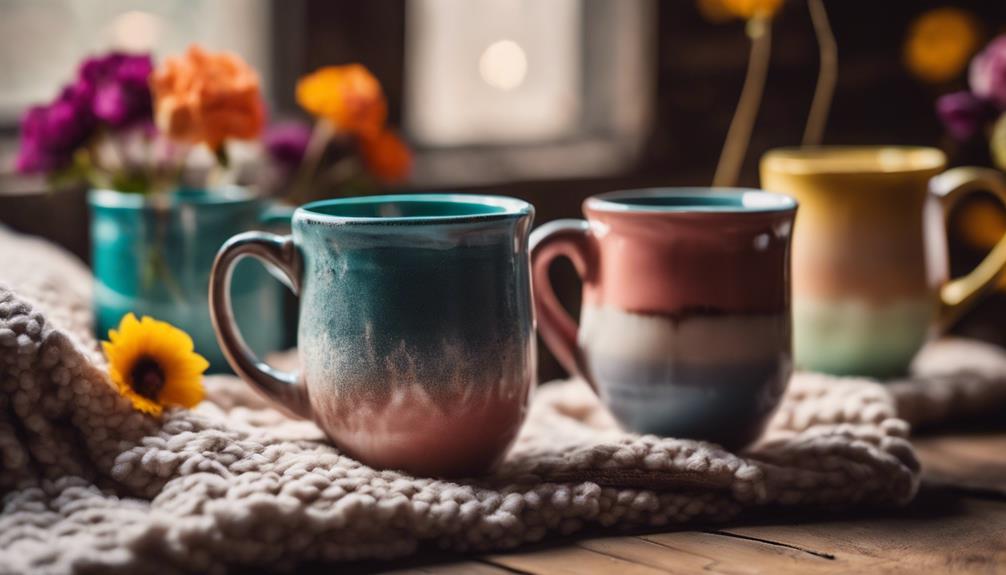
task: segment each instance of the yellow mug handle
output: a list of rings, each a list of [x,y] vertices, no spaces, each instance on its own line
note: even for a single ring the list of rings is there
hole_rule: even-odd
[[[940,291],[941,308],[939,316],[941,329],[945,329],[951,325],[976,303],[978,299],[992,288],[1006,269],[1006,233],[975,269],[960,278],[953,279],[943,285]],[[930,191],[939,198],[943,208],[943,213],[948,217],[955,205],[963,198],[973,192],[984,191],[993,193],[1006,206],[1006,180],[1000,172],[986,168],[962,167],[949,170],[933,178],[930,182]]]

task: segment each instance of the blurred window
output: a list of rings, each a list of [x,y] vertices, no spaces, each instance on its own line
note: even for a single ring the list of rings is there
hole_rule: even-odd
[[[475,182],[502,179],[612,173],[634,161],[650,128],[654,65],[654,4],[648,0],[408,0],[406,14],[405,94],[403,115],[410,139],[434,152],[419,162],[417,177],[431,181]]]
[[[575,134],[582,107],[581,83],[584,53],[581,49],[582,1],[573,0],[412,0],[407,10],[407,121],[411,133],[418,142],[436,145],[462,145],[496,143],[537,142]]]
[[[32,104],[51,100],[63,85],[71,80],[78,64],[85,56],[115,48],[130,51],[153,51],[158,58],[182,52],[193,41],[212,49],[228,49],[238,53],[260,72],[266,90],[270,85],[269,1],[265,0],[187,0],[183,1],[119,0],[0,0],[0,124],[13,125],[23,109]]]

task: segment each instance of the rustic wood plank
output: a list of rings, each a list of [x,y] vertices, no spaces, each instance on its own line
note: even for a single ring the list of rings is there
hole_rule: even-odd
[[[783,546],[771,545],[761,542],[713,533],[689,531],[645,535],[635,538],[610,538],[585,541],[582,545],[628,560],[663,569],[670,573],[694,573],[699,572],[719,574],[761,573],[793,574],[808,573],[827,573],[831,562],[828,558]]]
[[[327,564],[320,562],[299,567],[296,573],[304,575],[338,572],[350,575],[367,575],[375,573],[393,573],[397,575],[441,574],[450,575],[512,575],[515,571],[492,564],[477,557],[432,549],[425,549],[416,555],[392,561],[372,560],[342,564]]]
[[[430,574],[445,575],[512,575],[514,571],[493,565],[487,562],[469,561],[461,561],[463,562],[405,568],[388,571],[381,571],[389,575],[426,575]]]
[[[636,537],[615,537],[588,539],[566,547],[531,552],[488,556],[487,560],[505,567],[533,574],[560,573],[662,573],[674,575],[700,572],[726,575],[768,573],[785,575],[843,573],[870,568],[889,560],[865,556],[854,556],[840,560],[828,553],[730,533],[683,531],[643,535]]]
[[[701,570],[710,562],[704,557],[691,554],[685,554],[669,552],[667,548],[640,537],[610,537],[591,539],[579,542],[578,546],[603,554],[658,569],[663,572],[676,574]]]
[[[963,573],[989,572],[1006,565],[1006,502],[965,497],[935,500],[928,496],[906,511],[877,517],[849,518],[833,521],[770,525],[729,527],[725,532],[833,554],[835,573],[845,569],[858,570],[867,567],[872,571]]]
[[[563,547],[489,556],[485,560],[507,568],[529,573],[617,573],[624,575],[659,573],[673,574],[702,572],[722,574],[773,573],[783,574],[822,573],[891,572],[986,573],[1006,566],[1006,502],[928,494],[917,508],[876,516],[849,516],[832,521],[802,521],[797,519],[790,523],[729,527],[709,532],[683,531],[627,537],[590,538]]]
[[[674,572],[608,554],[576,545],[568,545],[563,547],[540,549],[529,552],[487,555],[484,559],[496,565],[524,573],[536,574],[579,575],[609,575],[615,573],[619,575],[662,575]]]

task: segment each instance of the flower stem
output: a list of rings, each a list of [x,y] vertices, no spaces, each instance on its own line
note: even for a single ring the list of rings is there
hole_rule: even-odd
[[[166,193],[182,184],[182,180],[185,171],[185,167],[192,150],[192,146],[187,144],[180,144],[172,142],[162,136],[158,136],[158,149],[154,152],[158,156],[157,181],[154,191],[155,194]]]
[[[234,177],[234,170],[231,164],[230,157],[225,143],[221,143],[217,148],[211,150],[216,160],[207,175],[205,187],[208,189],[213,189],[223,187],[233,183]]]
[[[126,153],[121,146],[121,143],[111,131],[107,129],[102,129],[99,133],[98,138],[100,142],[104,142],[106,145],[102,147],[108,150],[112,166],[106,167],[106,171],[110,172],[116,169],[123,173],[127,171]]]
[[[745,156],[764,90],[771,54],[771,18],[763,16],[757,16],[748,21],[748,34],[751,39],[751,47],[746,75],[740,98],[728,131],[713,180],[713,186],[732,186],[736,184]]]
[[[87,164],[82,168],[89,186],[93,188],[107,188],[111,187],[112,179],[111,175],[102,165],[96,139],[92,137],[83,149],[83,158]]]
[[[802,141],[804,146],[816,146],[821,144],[837,80],[837,68],[838,58],[837,43],[832,31],[826,9],[822,0],[807,0],[815,33],[818,41],[820,54],[820,66],[817,82]]]
[[[341,159],[323,173],[320,180],[328,186],[334,187],[347,182],[360,173],[360,162],[355,156],[351,155]]]
[[[311,192],[310,188],[315,178],[323,155],[334,134],[334,130],[331,124],[324,120],[317,120],[315,124],[302,160],[300,164],[290,193],[287,197],[288,202],[295,206],[309,198]]]

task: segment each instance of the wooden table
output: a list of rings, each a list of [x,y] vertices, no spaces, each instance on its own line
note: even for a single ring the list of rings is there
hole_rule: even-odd
[[[994,432],[956,432],[952,434],[917,438],[915,444],[925,470],[919,497],[904,509],[813,516],[788,512],[774,512],[740,522],[697,529],[641,533],[619,536],[582,535],[578,537],[525,548],[513,552],[474,556],[454,556],[427,552],[405,563],[353,565],[350,572],[390,571],[397,574],[429,573],[490,575],[524,573],[647,575],[687,573],[743,574],[748,573],[1006,573],[1006,429]]]

